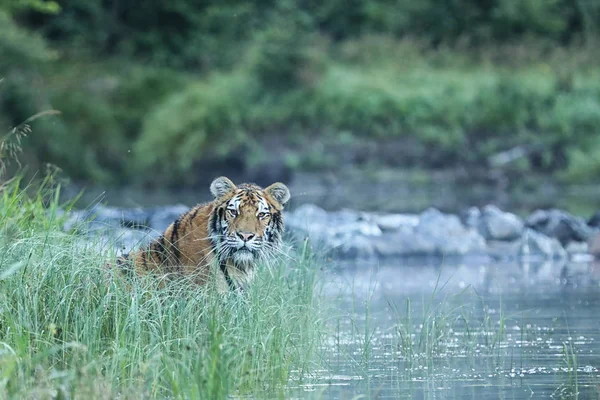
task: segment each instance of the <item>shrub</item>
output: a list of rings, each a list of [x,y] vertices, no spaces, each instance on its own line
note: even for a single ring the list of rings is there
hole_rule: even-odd
[[[173,175],[173,172],[182,173],[190,172],[196,160],[214,155],[222,157],[244,143],[247,138],[246,133],[243,129],[255,89],[245,75],[214,76],[206,82],[193,84],[181,92],[170,96],[163,102],[157,105],[143,120],[142,131],[133,148],[137,171],[143,174],[145,169],[152,169],[155,176]]]

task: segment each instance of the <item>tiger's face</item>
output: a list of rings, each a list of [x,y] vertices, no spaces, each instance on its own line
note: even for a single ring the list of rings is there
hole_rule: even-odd
[[[227,178],[223,177],[216,179],[211,185],[211,191],[216,199],[215,211],[210,223],[211,236],[217,247],[218,257],[220,261],[230,258],[237,266],[245,267],[262,258],[266,258],[276,252],[280,242],[283,229],[282,209],[290,196],[288,188],[283,183],[276,183],[264,189],[252,184],[243,184],[237,187]]]

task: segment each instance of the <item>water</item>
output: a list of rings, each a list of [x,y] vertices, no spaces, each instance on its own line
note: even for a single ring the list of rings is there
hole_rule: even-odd
[[[507,187],[487,182],[457,182],[455,177],[447,173],[416,174],[396,169],[376,171],[367,177],[363,171],[348,170],[343,173],[330,174],[316,173],[296,173],[287,183],[293,195],[287,209],[292,209],[304,203],[313,203],[331,211],[346,208],[384,212],[419,212],[431,206],[447,212],[458,213],[471,206],[482,206],[492,203],[503,209],[525,216],[535,209],[557,207],[586,218],[600,209],[600,185],[579,186],[575,185],[565,186],[541,178],[533,183],[513,182]],[[148,190],[132,187],[115,188],[87,187],[78,206],[83,208],[100,201],[119,207],[140,207],[168,205],[180,203],[192,206],[200,202],[212,200],[208,182],[195,188],[181,188],[177,190],[162,189]],[[83,188],[73,186],[64,189],[64,198],[71,198],[78,194]],[[266,186],[271,182],[258,182]]]
[[[350,264],[326,275],[324,291],[330,310],[328,324],[332,333],[323,345],[322,369],[315,377],[291,383],[289,398],[328,398],[341,399],[364,398],[407,398],[428,399],[451,398],[469,399],[494,398],[524,399],[535,398],[565,398],[598,399],[600,390],[600,264],[505,264],[470,266],[459,265],[390,265],[373,266]]]

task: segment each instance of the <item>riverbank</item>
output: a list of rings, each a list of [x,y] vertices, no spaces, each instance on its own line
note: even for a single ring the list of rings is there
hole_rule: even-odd
[[[313,204],[304,204],[285,214],[286,228],[289,240],[300,243],[308,239],[316,251],[340,259],[365,260],[416,257],[430,258],[434,257],[463,262],[530,261],[556,260],[589,261],[600,254],[600,219],[597,214],[588,221],[559,209],[537,210],[524,219],[490,204],[482,208],[472,207],[464,215],[446,214],[432,207],[420,213],[379,213],[345,209],[333,212],[327,211]],[[123,208],[109,207],[98,204],[88,209],[71,211],[63,227],[67,231],[77,230],[78,226],[85,226],[85,234],[97,240],[100,245],[114,246],[124,252],[144,244],[161,234],[179,215],[187,211],[190,207],[183,205],[143,208]]]

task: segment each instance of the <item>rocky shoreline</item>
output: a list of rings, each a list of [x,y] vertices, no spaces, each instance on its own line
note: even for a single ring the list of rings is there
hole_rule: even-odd
[[[600,212],[588,221],[557,209],[535,211],[524,220],[493,205],[489,205],[480,209],[473,207],[463,215],[446,214],[436,209],[430,208],[418,214],[389,214],[345,210],[329,212],[313,204],[305,204],[285,214],[287,236],[297,241],[309,238],[313,246],[333,257],[344,259],[375,259],[417,257],[438,257],[480,262],[490,261],[549,260],[589,261],[600,254]],[[64,226],[65,231],[77,231],[97,240],[98,245],[114,245],[121,251],[128,251],[160,235],[168,225],[189,208],[183,205],[162,207],[126,209],[97,205],[89,209],[71,211]]]

